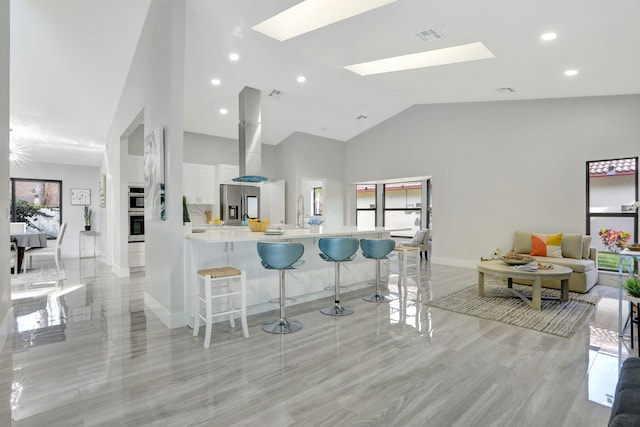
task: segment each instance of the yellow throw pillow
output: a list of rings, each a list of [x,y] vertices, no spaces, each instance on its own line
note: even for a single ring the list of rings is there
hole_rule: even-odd
[[[543,256],[557,258],[562,258],[562,251],[561,247],[563,234],[562,233],[551,235],[547,235],[535,233],[532,233],[532,250],[530,254],[532,256]]]

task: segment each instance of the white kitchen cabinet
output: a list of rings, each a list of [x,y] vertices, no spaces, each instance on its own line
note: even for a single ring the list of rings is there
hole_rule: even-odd
[[[128,245],[128,263],[130,268],[143,267],[145,266],[145,242],[129,242]]]
[[[211,205],[216,204],[215,190],[216,186],[216,167],[208,165],[185,163],[183,165],[183,192],[187,199],[187,203],[192,204],[202,204]]]
[[[239,166],[235,165],[219,164],[217,166],[217,184],[227,184],[234,183],[230,180],[239,176]]]
[[[144,186],[144,156],[128,155],[128,181],[129,185]]]
[[[271,225],[278,226],[276,225],[285,223],[285,179],[262,183],[261,196],[261,217],[269,220]]]

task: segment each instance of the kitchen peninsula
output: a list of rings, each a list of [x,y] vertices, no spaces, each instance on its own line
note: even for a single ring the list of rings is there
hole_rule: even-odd
[[[407,230],[403,229],[376,227],[361,228],[348,226],[331,227],[321,226],[319,233],[311,233],[309,229],[291,228],[284,228],[281,235],[268,235],[262,232],[252,232],[246,227],[217,227],[186,236],[185,253],[185,307],[191,307],[192,288],[195,280],[194,272],[199,269],[225,266],[229,265],[247,272],[247,303],[249,315],[276,309],[276,305],[267,302],[279,296],[278,272],[264,269],[261,264],[256,245],[258,241],[278,241],[303,243],[305,250],[303,257],[305,264],[287,277],[287,296],[296,299],[296,304],[321,298],[328,298],[333,295],[334,265],[324,261],[318,256],[317,240],[326,237],[346,237],[374,239],[389,238],[391,231]],[[371,286],[366,282],[375,278],[374,261],[364,258],[359,250],[356,259],[343,267],[341,274],[341,284],[350,290]],[[193,325],[193,319],[190,315],[187,320],[189,325]]]

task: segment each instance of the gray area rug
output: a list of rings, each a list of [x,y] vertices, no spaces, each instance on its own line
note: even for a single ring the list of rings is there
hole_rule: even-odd
[[[563,302],[552,300],[542,300],[540,311],[533,310],[519,298],[507,298],[495,296],[479,297],[477,284],[429,303],[430,306],[454,312],[522,327],[563,337],[571,337],[591,314],[600,298],[600,296],[570,292],[568,302]],[[511,295],[507,288],[506,283],[492,280],[485,280],[485,295]],[[542,297],[560,297],[560,290],[542,288]],[[522,292],[530,299],[531,293],[531,286],[513,284],[514,288]]]

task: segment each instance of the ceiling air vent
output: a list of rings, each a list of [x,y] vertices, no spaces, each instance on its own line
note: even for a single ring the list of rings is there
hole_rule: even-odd
[[[269,97],[277,98],[281,98],[284,94],[282,91],[275,89],[268,94]]]
[[[502,88],[497,88],[496,91],[498,91],[500,93],[513,93],[516,91],[512,88],[508,87],[504,87]]]
[[[416,32],[415,34],[421,39],[425,41],[436,40],[443,39],[445,36],[436,29],[434,28],[428,28]]]

